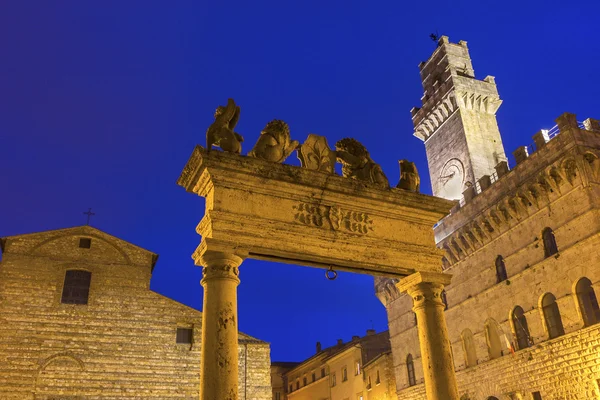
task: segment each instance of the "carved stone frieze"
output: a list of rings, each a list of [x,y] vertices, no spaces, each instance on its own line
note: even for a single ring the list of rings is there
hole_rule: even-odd
[[[336,152],[330,149],[325,137],[314,134],[309,134],[306,140],[302,145],[298,147],[298,159],[300,160],[302,168],[330,173],[334,173],[335,169],[336,156]]]
[[[373,230],[373,221],[366,213],[342,208],[337,206],[318,205],[306,203],[301,203],[292,207],[295,211],[294,220],[305,225],[320,227],[325,227],[337,231],[342,231],[364,235]]]

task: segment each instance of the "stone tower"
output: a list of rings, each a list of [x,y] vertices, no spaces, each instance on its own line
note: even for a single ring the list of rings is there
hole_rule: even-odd
[[[463,192],[473,185],[485,175],[493,175],[496,165],[506,159],[495,115],[501,103],[493,76],[488,76],[482,80],[476,80],[466,42],[450,43],[447,36],[441,36],[437,48],[429,59],[419,65],[421,78],[424,91],[421,108],[414,107],[411,111],[415,131],[414,135],[425,142],[433,195],[454,200],[461,198]]]

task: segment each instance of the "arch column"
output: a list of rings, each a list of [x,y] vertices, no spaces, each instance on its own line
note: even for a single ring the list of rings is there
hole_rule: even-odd
[[[201,256],[201,263],[203,267],[203,276],[201,283],[204,289],[203,304],[200,381],[200,400],[230,399],[234,400],[238,398],[238,327],[237,304],[237,287],[240,282],[239,277],[239,267],[243,260],[232,252],[208,251]]]
[[[450,283],[451,275],[433,272],[418,272],[403,279],[396,285],[401,292],[407,292],[413,299],[413,310],[416,314],[420,347],[424,374],[424,381],[428,400],[458,400],[459,398],[450,342],[449,340],[444,311],[445,306],[442,300],[441,295],[444,286]]]

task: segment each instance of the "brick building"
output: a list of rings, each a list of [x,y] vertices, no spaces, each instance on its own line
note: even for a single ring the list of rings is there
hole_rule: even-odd
[[[555,128],[533,135],[534,144],[514,151],[515,165],[509,170],[495,116],[500,103],[494,77],[476,80],[466,42],[453,43],[443,36],[431,58],[419,66],[424,89],[423,106],[412,110],[415,133],[425,144],[434,195],[460,201],[450,214],[434,227],[437,245],[447,253],[442,262],[446,272],[453,275],[452,283],[445,289],[446,316],[461,399],[503,400],[508,399],[600,399],[600,312],[596,295],[600,287],[600,123],[592,118],[579,123],[574,115],[566,113],[559,117]],[[387,308],[398,399],[425,399],[421,359],[415,318],[411,298],[398,292],[393,279],[376,279],[376,293]]]
[[[84,400],[88,399],[199,399],[199,385],[201,312],[150,291],[150,279],[158,255],[88,226],[1,238],[0,242],[3,255],[0,264],[0,399]],[[241,333],[239,339],[239,399],[266,400],[271,398],[269,344]]]

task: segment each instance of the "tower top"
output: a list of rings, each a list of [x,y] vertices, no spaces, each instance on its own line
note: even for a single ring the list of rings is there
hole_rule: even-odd
[[[482,80],[476,79],[466,41],[461,40],[457,43],[450,43],[448,36],[442,36],[438,41],[438,46],[428,60],[419,64],[420,75],[424,91],[421,108],[415,106],[411,111],[415,128],[414,135],[424,141],[428,139],[435,131],[429,123],[424,123],[433,110],[437,108],[441,103],[446,102],[448,111],[452,111],[452,104],[468,101],[467,94],[471,95],[477,93],[474,99],[479,100],[477,106],[483,106],[483,111],[494,115],[501,104],[493,76],[488,76]]]
[[[506,159],[495,115],[501,103],[497,90],[494,77],[489,76],[482,80],[476,79],[466,41],[451,44],[447,36],[443,36],[438,40],[438,45],[429,59],[419,64],[420,75],[424,91],[421,108],[414,107],[411,111],[414,128],[414,135],[425,142],[433,194],[448,199],[460,199],[464,191],[472,187],[485,175],[492,175],[498,163]]]

